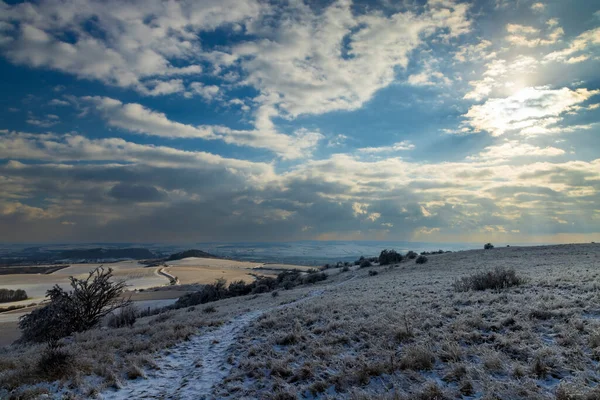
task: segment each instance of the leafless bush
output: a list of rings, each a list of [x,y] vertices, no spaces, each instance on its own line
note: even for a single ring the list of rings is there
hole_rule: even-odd
[[[88,278],[81,280],[70,276],[70,283],[73,291],[67,292],[57,285],[46,293],[51,302],[46,306],[35,310],[20,319],[19,326],[22,331],[22,341],[29,342],[47,342],[54,346],[60,338],[68,336],[76,332],[81,332],[96,326],[101,319],[118,308],[127,305],[119,298],[125,287],[125,282],[112,282],[112,269],[105,270],[100,266],[89,273]]]
[[[490,289],[499,290],[518,285],[524,283],[524,279],[518,276],[517,275],[514,269],[506,269],[499,267],[491,271],[478,273],[468,277],[464,277],[454,282],[454,289],[457,291],[461,291],[478,290],[478,291]]]

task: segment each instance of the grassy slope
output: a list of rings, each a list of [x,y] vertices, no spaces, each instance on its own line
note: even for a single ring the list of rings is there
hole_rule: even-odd
[[[236,365],[227,379],[219,388],[218,398],[291,398],[297,394],[327,398],[448,398],[555,399],[557,391],[584,392],[600,381],[595,360],[600,359],[600,303],[598,279],[600,260],[600,245],[571,245],[529,248],[507,248],[430,256],[428,264],[420,265],[408,260],[397,267],[375,267],[344,272],[320,283],[328,288],[322,296],[286,309],[267,313],[249,328],[232,353],[231,361]],[[269,294],[229,299],[213,303],[218,312],[207,315],[201,305],[190,311],[185,309],[139,320],[132,329],[96,330],[77,335],[66,346],[76,357],[78,372],[73,381],[76,392],[88,394],[138,375],[142,368],[152,368],[154,352],[182,341],[193,334],[214,329],[214,325],[259,308],[264,309],[299,298],[312,288],[308,287],[282,292],[275,298]],[[499,293],[489,291],[458,293],[451,290],[454,279],[496,266],[513,267],[528,279],[528,284]],[[35,375],[35,366],[40,353],[40,346],[0,350],[0,386],[22,384]],[[85,380],[87,374],[99,375],[100,380]],[[353,275],[357,277],[341,285],[335,284]],[[368,270],[380,271],[377,276],[368,276]]]
[[[597,362],[600,358],[600,301],[599,290],[600,245],[566,245],[531,248],[506,248],[430,256],[427,264],[420,266],[411,261],[392,268],[380,267],[369,268],[380,272],[377,276],[368,276],[368,269],[358,271],[361,277],[326,293],[322,299],[263,316],[238,345],[237,352],[239,362],[219,392],[220,396],[234,398],[292,398],[297,394],[329,398],[373,398],[440,399],[449,398],[552,399],[588,391],[600,382]],[[529,280],[525,285],[500,292],[491,291],[459,293],[453,291],[452,284],[456,278],[496,266],[514,268]]]

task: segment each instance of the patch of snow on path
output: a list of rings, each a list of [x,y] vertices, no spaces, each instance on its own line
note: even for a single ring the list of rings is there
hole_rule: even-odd
[[[228,376],[232,366],[228,361],[231,346],[235,343],[239,335],[252,322],[266,312],[295,305],[321,295],[325,292],[325,289],[313,290],[306,296],[293,302],[268,309],[250,312],[234,318],[214,331],[192,337],[189,341],[183,342],[164,352],[162,357],[156,361],[159,368],[147,372],[147,379],[140,379],[132,381],[120,390],[105,392],[102,398],[106,400],[157,399],[196,400],[210,399],[215,386]],[[337,286],[352,280],[354,277],[331,286]]]

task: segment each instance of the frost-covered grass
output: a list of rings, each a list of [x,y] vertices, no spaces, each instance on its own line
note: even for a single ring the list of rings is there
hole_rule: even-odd
[[[50,376],[46,373],[42,361],[46,352],[45,345],[12,346],[0,350],[0,399],[29,399],[45,393],[67,395],[67,398],[90,398],[108,389],[122,387],[130,380],[146,376],[146,372],[156,367],[155,359],[158,353],[165,351],[187,341],[196,335],[202,335],[219,328],[224,322],[257,309],[265,309],[281,303],[290,302],[302,296],[308,289],[303,288],[293,291],[285,291],[275,298],[269,293],[219,301],[211,304],[215,312],[208,313],[200,306],[168,311],[160,314],[137,319],[133,327],[93,329],[62,340],[60,349],[70,355],[69,362],[71,366],[64,377]]]
[[[41,346],[15,347],[0,351],[0,398],[10,397],[1,388],[18,388],[32,392],[73,393],[80,398],[88,398],[112,386],[126,385],[129,380],[140,378],[151,388],[153,384],[153,369],[162,362],[156,355],[180,344],[176,353],[186,357],[185,343],[194,335],[215,332],[226,321],[235,321],[259,310],[271,310],[252,320],[246,331],[242,329],[226,361],[234,366],[226,379],[218,384],[213,398],[282,399],[304,398],[355,399],[592,399],[600,397],[600,304],[600,244],[521,248],[516,247],[429,255],[427,264],[416,264],[414,260],[406,260],[397,265],[331,270],[329,280],[317,283],[320,295],[305,297],[315,286],[279,291],[277,296],[266,294],[233,298],[211,303],[216,312],[204,312],[205,305],[138,319],[132,328],[92,330],[64,341],[64,349],[74,356],[75,375],[49,385],[35,383],[42,380],[37,364],[43,354]],[[525,280],[521,285],[493,290],[457,292],[453,284],[460,279],[496,269],[512,270]]]
[[[420,265],[408,260],[395,267],[378,267],[378,276],[369,276],[367,269],[355,269],[358,278],[328,291],[320,298],[285,309],[264,314],[237,345],[235,367],[220,388],[216,397],[233,398],[297,398],[402,399],[591,399],[600,397],[598,361],[600,357],[600,246],[591,244],[472,251],[430,256],[428,264]],[[452,284],[458,279],[502,267],[513,270],[527,281],[518,286],[495,290],[456,292]]]

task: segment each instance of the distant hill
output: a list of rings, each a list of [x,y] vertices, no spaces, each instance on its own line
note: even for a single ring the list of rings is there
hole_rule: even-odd
[[[195,249],[190,249],[192,250],[188,250],[181,252],[173,254],[167,258],[167,261],[173,261],[180,260],[186,258],[192,257],[203,258],[220,258],[218,257],[203,251]]]
[[[136,260],[153,258],[157,256],[148,249],[142,248],[107,249],[103,248],[94,248],[90,249],[79,249],[65,250],[59,253],[56,257],[56,259],[63,260],[63,259],[74,260],[87,259],[85,260],[118,259],[134,259]]]

